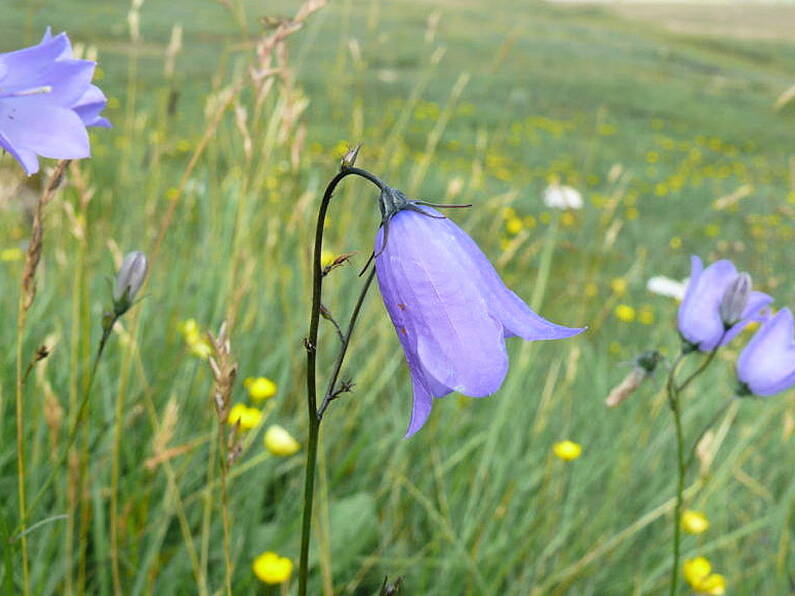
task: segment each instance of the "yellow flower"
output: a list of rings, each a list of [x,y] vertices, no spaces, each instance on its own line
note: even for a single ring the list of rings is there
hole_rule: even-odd
[[[681,238],[677,236],[678,237],[673,237],[669,242],[669,246],[673,249],[677,249],[681,247],[682,245],[682,240]]]
[[[685,579],[690,586],[696,593],[714,596],[719,596],[725,593],[725,577],[719,574],[713,574],[711,564],[705,557],[698,557],[685,561],[683,568],[683,572]]]
[[[572,226],[577,222],[573,214],[569,212],[564,212],[561,216],[560,220],[562,225],[568,227]]]
[[[553,453],[558,457],[566,461],[571,461],[580,457],[583,448],[579,444],[569,440],[558,442],[553,445]]]
[[[686,580],[691,586],[701,581],[711,573],[711,563],[704,557],[697,557],[693,559],[686,560],[683,565],[683,574]]]
[[[279,556],[276,552],[267,551],[256,557],[252,565],[252,569],[257,577],[266,584],[280,584],[285,582],[290,578],[293,567],[292,561],[288,558]]]
[[[692,587],[697,593],[712,596],[720,596],[725,594],[725,577],[720,574],[711,574]]]
[[[199,337],[194,340],[189,342],[189,348],[191,353],[195,356],[199,358],[204,359],[208,358],[212,352],[212,348],[208,341],[203,338]]]
[[[0,251],[0,261],[7,262],[20,260],[22,258],[23,254],[22,250],[18,247],[13,247],[1,250]]]
[[[621,304],[616,307],[615,312],[615,316],[621,321],[627,323],[634,321],[636,315],[635,308],[625,304]]]
[[[239,428],[242,430],[249,430],[256,427],[259,423],[262,417],[261,411],[256,408],[249,408],[242,403],[238,403],[233,406],[230,411],[227,420],[229,424],[234,426],[239,423]]]
[[[244,382],[244,387],[246,388],[251,399],[258,402],[273,397],[277,391],[277,385],[271,380],[265,377],[258,377],[254,378],[247,378]]]
[[[186,320],[179,325],[179,331],[187,338],[193,336],[199,335],[199,327],[195,319],[191,318]]]
[[[521,219],[517,217],[512,217],[506,220],[506,230],[509,234],[514,235],[518,234],[523,228],[523,224]]]
[[[627,288],[627,283],[625,279],[621,278],[615,278],[611,280],[610,285],[611,288],[616,295],[622,295],[626,292]]]
[[[286,429],[278,425],[272,425],[267,430],[264,437],[264,444],[267,450],[272,454],[278,456],[288,456],[294,454],[300,449],[300,445],[289,433]]]
[[[183,335],[190,351],[195,356],[204,359],[208,358],[212,352],[212,347],[207,339],[203,336],[195,319],[191,318],[179,324],[178,329]]]
[[[697,535],[706,531],[709,527],[709,522],[706,516],[702,512],[687,510],[683,512],[681,519],[681,525],[683,530],[687,533]]]
[[[645,325],[650,325],[654,323],[655,318],[653,309],[649,306],[642,306],[638,312],[638,321]]]
[[[326,267],[330,265],[335,261],[336,255],[330,251],[322,250],[321,253],[321,266]]]
[[[710,224],[705,227],[704,232],[709,237],[715,237],[719,235],[720,231],[720,226],[717,224]]]

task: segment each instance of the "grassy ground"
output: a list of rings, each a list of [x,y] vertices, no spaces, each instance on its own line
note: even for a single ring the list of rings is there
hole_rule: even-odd
[[[476,204],[453,215],[477,240],[512,287],[556,323],[590,326],[588,334],[565,342],[508,345],[513,365],[503,388],[489,400],[453,396],[438,402],[428,426],[411,440],[400,440],[410,413],[410,385],[399,346],[376,291],[369,297],[347,368],[357,392],[332,405],[323,428],[311,593],[372,594],[385,576],[404,576],[408,594],[654,594],[667,588],[674,484],[674,437],[660,373],[623,407],[608,411],[602,401],[634,355],[651,347],[676,355],[675,302],[645,291],[650,275],[688,276],[690,254],[732,259],[783,306],[794,296],[790,254],[795,204],[792,107],[774,111],[775,99],[795,82],[795,45],[785,39],[746,39],[666,27],[664,19],[604,7],[465,1],[338,2],[316,13],[288,43],[292,78],[278,80],[259,106],[248,83],[213,125],[225,91],[248,69],[261,15],[293,15],[298,2],[247,3],[245,15],[210,1],[142,4],[139,40],[130,40],[127,2],[11,2],[0,23],[0,51],[33,43],[48,24],[97,49],[114,129],[93,134],[94,157],[71,169],[66,188],[48,208],[38,294],[25,332],[24,359],[45,341],[54,353],[31,374],[25,390],[24,422],[29,502],[58,462],[85,387],[117,254],[139,247],[155,257],[145,299],[124,319],[100,365],[75,457],[58,471],[54,487],[29,513],[30,523],[45,522],[28,533],[33,593],[113,592],[113,560],[125,593],[183,594],[223,589],[225,572],[217,422],[210,403],[212,379],[207,362],[192,355],[179,328],[190,317],[209,330],[228,318],[241,379],[264,375],[278,383],[278,393],[265,407],[268,419],[246,434],[229,480],[233,593],[272,593],[250,571],[254,556],[271,549],[297,560],[303,457],[272,457],[261,446],[265,427],[278,422],[304,443],[304,337],[307,328],[310,238],[316,204],[347,142],[365,142],[359,164],[417,197]],[[790,394],[733,405],[718,426],[712,463],[690,481],[688,507],[705,511],[713,524],[705,535],[685,537],[684,556],[706,555],[726,578],[731,593],[786,593],[794,566],[795,482],[792,475],[795,402]],[[9,535],[18,523],[14,391],[16,334],[14,320],[29,218],[20,201],[3,196],[2,235],[2,378],[0,403],[0,534]],[[332,209],[327,250],[356,253],[355,265],[363,265],[378,220],[371,190],[352,181]],[[691,438],[733,392],[737,341],[686,395],[685,426]],[[585,209],[560,215],[544,208],[540,194],[552,177],[582,190]],[[326,305],[340,316],[351,309],[358,287],[355,266],[331,275]],[[19,540],[3,550],[2,585],[13,594],[21,581]],[[185,28],[173,78],[162,75],[172,25]],[[567,464],[551,455],[551,444],[566,437],[583,444],[583,457]],[[10,184],[16,165],[0,157],[0,182]],[[173,447],[172,457],[149,467],[145,462]],[[331,355],[327,348],[319,370],[328,373]],[[250,401],[238,382],[235,401]],[[554,249],[549,270],[542,266],[548,248]],[[321,347],[335,340],[327,325]]]

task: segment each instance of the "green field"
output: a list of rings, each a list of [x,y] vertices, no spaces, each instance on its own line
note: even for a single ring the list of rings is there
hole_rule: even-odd
[[[294,16],[302,2],[145,1],[140,8],[140,36],[131,35],[128,1],[0,0],[0,52],[36,43],[47,25],[96,52],[113,129],[92,132],[93,158],[71,165],[63,188],[46,208],[44,252],[22,342],[22,369],[42,343],[53,353],[33,367],[24,387],[23,428],[31,594],[66,594],[164,594],[225,593],[226,556],[231,560],[231,593],[294,594],[297,582],[267,587],[252,572],[252,560],[265,550],[298,560],[305,452],[277,458],[262,447],[265,428],[277,423],[306,445],[306,337],[310,305],[312,237],[319,198],[349,144],[364,143],[357,163],[417,199],[475,205],[448,214],[472,235],[512,289],[553,322],[590,329],[566,341],[529,343],[508,339],[511,369],[501,391],[486,400],[453,395],[437,402],[426,428],[404,441],[412,389],[402,351],[376,288],[368,297],[343,373],[355,381],[355,391],[332,403],[322,428],[309,594],[377,594],[384,577],[403,577],[402,593],[422,595],[667,594],[676,481],[674,424],[666,402],[664,366],[618,409],[605,408],[604,399],[640,352],[658,348],[671,360],[679,351],[675,300],[649,293],[645,283],[651,276],[688,277],[691,254],[732,260],[781,306],[795,306],[792,242],[795,237],[795,102],[776,108],[776,101],[795,81],[795,12],[790,5],[767,6],[753,17],[721,7],[639,9],[513,1],[338,0],[312,14],[272,64],[256,64],[256,42],[275,31],[260,18]],[[687,507],[707,514],[709,531],[683,539],[683,558],[705,555],[726,579],[727,594],[787,594],[795,577],[795,393],[735,402],[716,423],[710,461],[688,477]],[[46,178],[24,179],[10,155],[0,157],[0,276],[5,356],[0,362],[0,584],[7,594],[21,593],[23,581],[17,470],[17,308],[32,207]],[[190,351],[182,331],[189,318],[208,331],[229,320],[233,358],[240,364],[234,400],[251,404],[242,380],[264,375],[279,386],[258,426],[238,436],[243,451],[230,468],[224,504],[211,366]],[[354,251],[353,266],[336,269],[325,285],[324,304],[341,320],[352,310],[379,218],[375,192],[364,181],[348,180],[332,202],[325,249],[334,255]],[[87,412],[66,465],[60,465],[87,386],[119,257],[131,249],[145,250],[153,261],[143,300],[120,321],[98,366]],[[689,443],[735,390],[734,360],[750,334],[742,334],[685,393],[684,424]],[[578,211],[551,211],[540,198],[551,179],[580,189],[586,205]],[[336,332],[321,320],[320,388],[331,370]],[[553,456],[552,445],[566,438],[582,444],[582,456],[568,463]],[[163,73],[173,26],[184,29],[172,76]],[[250,69],[279,67],[252,84]],[[54,469],[54,482],[33,502]]]

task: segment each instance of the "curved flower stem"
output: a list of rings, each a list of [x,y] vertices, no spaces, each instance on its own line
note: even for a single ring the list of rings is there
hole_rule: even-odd
[[[679,385],[676,390],[678,393],[682,391],[698,376],[710,365],[714,358],[718,350],[717,346],[716,348],[709,352],[708,356],[703,360],[702,364]]]
[[[356,175],[366,179],[383,191],[387,187],[379,178],[367,171],[353,167],[343,167],[332,179],[326,187],[319,209],[315,233],[312,271],[313,283],[312,306],[310,317],[310,327],[308,337],[304,340],[307,353],[307,411],[309,427],[308,432],[306,473],[305,478],[300,557],[298,577],[299,582],[298,596],[306,596],[307,590],[309,543],[310,541],[315,471],[317,454],[319,429],[323,414],[318,410],[317,401],[316,366],[317,362],[317,342],[321,307],[323,272],[321,264],[321,255],[324,227],[329,204],[335,190],[341,181],[349,175]],[[349,326],[347,336],[348,341],[342,343],[337,360],[338,365],[330,387],[334,387],[354,326],[360,308],[373,277],[372,271],[360,295]],[[323,410],[329,405],[324,398]]]

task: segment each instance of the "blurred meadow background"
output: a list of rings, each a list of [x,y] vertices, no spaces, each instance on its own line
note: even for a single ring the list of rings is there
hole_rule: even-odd
[[[0,52],[35,44],[49,25],[100,62],[95,81],[110,98],[106,114],[115,128],[92,131],[93,158],[74,163],[46,212],[44,254],[23,347],[26,363],[41,344],[53,353],[33,368],[24,391],[24,412],[31,593],[166,594],[214,594],[224,589],[223,509],[229,511],[233,593],[290,594],[296,580],[267,586],[251,571],[255,556],[271,550],[297,563],[304,452],[279,457],[262,446],[269,425],[282,425],[303,446],[306,436],[304,339],[309,313],[311,242],[319,197],[349,145],[364,143],[357,163],[417,199],[475,204],[447,214],[469,231],[515,291],[553,322],[591,328],[571,341],[528,344],[510,339],[511,369],[502,390],[487,400],[452,395],[438,402],[424,430],[403,441],[412,395],[403,355],[377,291],[369,294],[345,369],[356,390],[331,405],[322,429],[310,594],[377,594],[384,577],[403,577],[403,594],[657,594],[667,590],[675,483],[674,435],[660,371],[620,408],[606,409],[604,399],[640,352],[657,347],[670,358],[677,353],[676,301],[645,289],[650,276],[688,277],[691,255],[731,259],[780,305],[793,305],[792,241],[795,236],[795,104],[786,93],[795,83],[795,4],[559,4],[497,0],[336,0],[332,2],[199,0],[189,2],[0,0]],[[795,572],[795,396],[736,402],[722,417],[698,473],[689,478],[687,507],[705,512],[712,525],[704,534],[684,537],[683,557],[707,556],[734,594],[789,594]],[[0,585],[11,595],[20,589],[16,459],[14,322],[32,207],[46,177],[23,178],[15,161],[0,156],[0,269],[4,354],[0,387]],[[354,251],[353,265],[336,269],[325,284],[325,305],[342,320],[350,313],[379,220],[374,191],[364,182],[349,179],[333,201],[325,248],[330,256]],[[31,504],[60,458],[86,384],[114,274],[124,252],[147,251],[152,265],[144,299],[117,325],[98,370],[89,409],[70,457],[42,498]],[[229,470],[226,508],[220,485],[219,439],[204,332],[214,331],[229,320],[233,358],[240,364],[234,399],[263,413],[240,437],[241,452]],[[745,333],[685,395],[685,427],[691,439],[735,389],[733,363]],[[544,206],[541,193],[555,180],[582,192],[583,209],[560,211]],[[552,445],[566,438],[582,445],[582,456],[569,462],[554,456]],[[272,380],[276,394],[256,402],[246,378]],[[322,320],[321,347],[334,345],[334,329]],[[331,348],[319,360],[321,388],[331,366]]]

